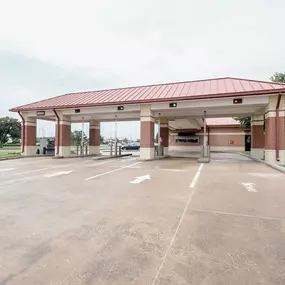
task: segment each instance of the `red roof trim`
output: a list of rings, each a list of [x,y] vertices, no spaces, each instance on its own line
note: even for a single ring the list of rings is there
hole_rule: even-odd
[[[9,111],[24,111],[37,110],[60,109],[80,107],[85,107],[108,106],[122,104],[130,104],[149,103],[160,102],[200,100],[207,99],[238,97],[269,94],[274,94],[282,92],[285,92],[285,84],[279,83],[226,77],[224,78],[206,79],[202,80],[179,82],[130,87],[92,91],[65,94],[14,108]],[[218,93],[220,87],[225,91],[230,90],[231,92]],[[256,85],[250,83],[258,83],[261,89],[255,90],[257,89]],[[187,84],[189,85],[187,93],[183,92],[182,91],[187,88]],[[131,91],[136,88],[138,89],[132,95]],[[201,82],[208,82],[209,84],[200,85]],[[46,102],[50,101],[51,99],[53,102],[43,105]],[[265,87],[260,83],[269,84]],[[239,83],[242,88],[238,88],[237,83]],[[89,92],[90,96],[83,96]],[[172,96],[166,97],[169,92]],[[214,86],[213,82],[219,82]],[[247,84],[247,89],[245,88],[244,84]],[[121,95],[120,90],[124,90]],[[241,91],[236,92],[237,88]],[[175,94],[178,89],[180,92]],[[96,100],[97,95],[97,102],[91,102]],[[172,84],[170,88],[168,86]]]

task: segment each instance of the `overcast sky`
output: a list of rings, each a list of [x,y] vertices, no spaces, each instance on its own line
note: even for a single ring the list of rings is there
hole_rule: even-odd
[[[69,92],[147,84],[200,79],[227,76],[266,80],[276,71],[285,72],[284,0],[206,0],[202,1],[194,0],[146,0],[142,1],[128,0],[99,1],[95,0],[52,0],[48,1],[28,0],[0,0],[0,116],[15,115],[8,112],[9,108]],[[139,137],[138,123],[127,124],[123,123],[119,125],[119,136]],[[103,124],[103,135],[109,136],[113,135],[113,124]],[[41,124],[38,128],[46,128],[48,133],[52,130],[45,124]]]

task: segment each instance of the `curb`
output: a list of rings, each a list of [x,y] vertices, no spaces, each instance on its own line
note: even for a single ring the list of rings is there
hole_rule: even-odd
[[[283,173],[284,175],[285,173],[285,167],[280,166],[278,165],[272,164],[260,159],[252,157],[252,156],[241,153],[238,153],[241,155],[245,157],[249,158],[254,161],[264,164],[278,171]]]
[[[138,159],[143,162],[146,161],[144,162],[153,161],[165,159],[169,159],[171,157],[169,156],[156,156],[156,157],[149,159],[140,159],[140,158]]]
[[[110,159],[119,158],[123,157],[132,156],[132,154],[122,154],[124,155],[116,156],[101,156],[92,158],[92,160],[103,160]]]
[[[85,158],[89,157],[90,158],[95,157],[99,157],[99,155],[93,154],[89,155],[77,155],[71,156],[73,155],[65,156],[60,156],[58,155],[52,156],[51,155],[52,159],[64,159],[62,158],[67,159],[81,158]]]
[[[82,155],[76,156],[53,156],[52,159],[71,159],[88,158],[92,158],[92,160],[101,160],[117,158],[129,156],[132,156],[132,154],[124,154],[120,156],[107,156],[99,155],[101,156],[95,155],[84,155],[80,156]]]
[[[54,157],[50,155],[44,155],[38,154],[40,155],[34,155],[24,156],[10,157],[4,158],[0,158],[0,161],[8,160],[19,159],[33,158],[40,157]]]
[[[208,157],[199,157],[197,160],[198,163],[210,163],[210,156]]]
[[[20,159],[24,157],[8,157],[6,158],[0,158],[0,161],[4,161],[9,160]]]

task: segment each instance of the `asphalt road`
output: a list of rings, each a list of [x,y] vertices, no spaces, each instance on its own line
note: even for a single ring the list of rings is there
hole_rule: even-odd
[[[188,158],[180,158],[143,162],[131,157],[109,160],[94,161],[89,158],[57,160],[46,158],[23,159],[0,162],[0,285],[21,284],[25,285],[84,284],[147,284],[151,285],[174,284],[272,284],[285,284],[285,175],[238,155],[215,154],[210,164],[201,165]]]

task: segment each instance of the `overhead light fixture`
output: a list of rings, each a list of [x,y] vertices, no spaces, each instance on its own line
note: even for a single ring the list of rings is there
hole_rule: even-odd
[[[171,103],[169,103],[169,107],[172,108],[173,108],[177,107],[177,103],[175,102]]]

